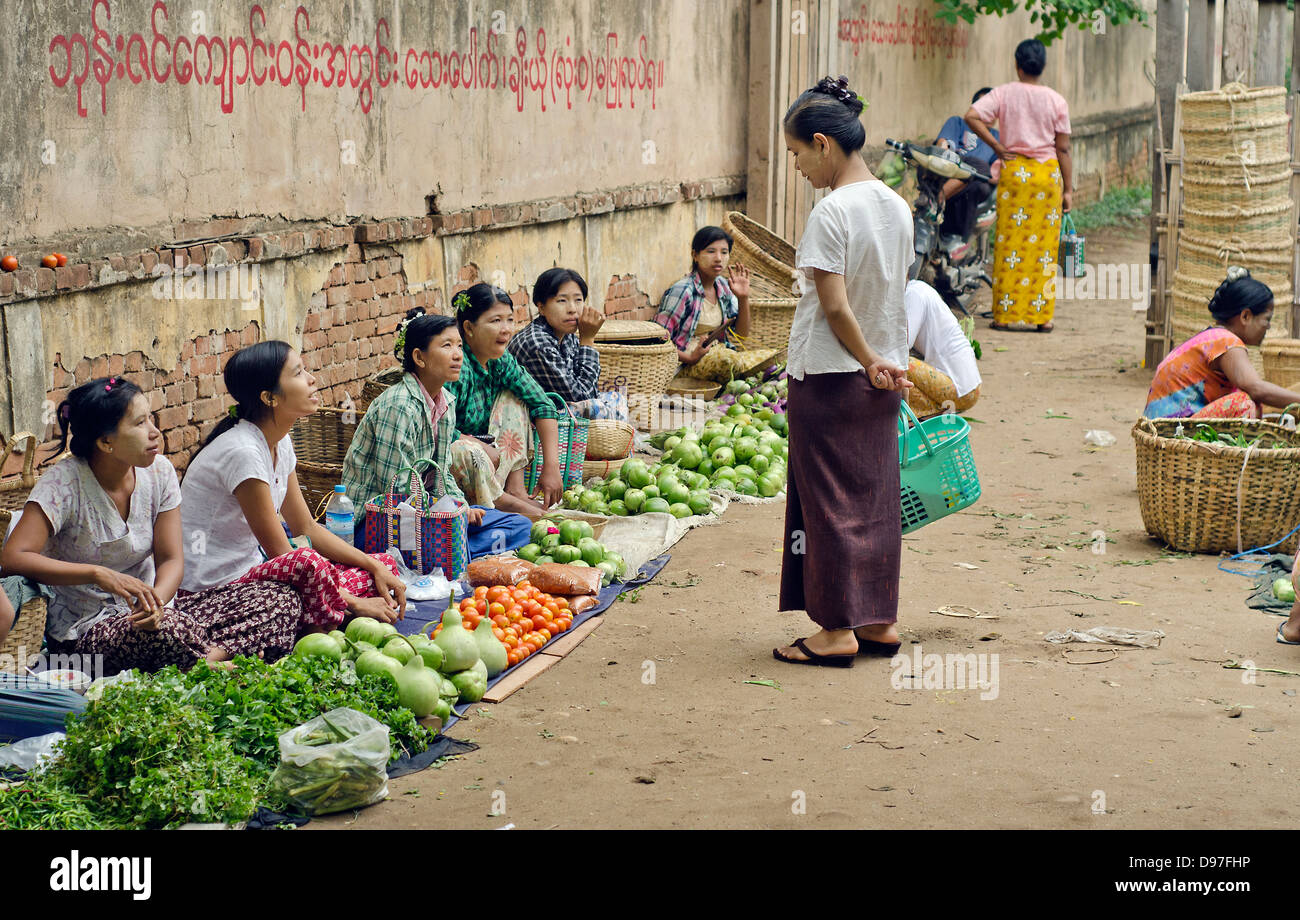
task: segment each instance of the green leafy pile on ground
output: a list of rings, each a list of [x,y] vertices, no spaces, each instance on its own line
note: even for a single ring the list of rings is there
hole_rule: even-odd
[[[1100,200],[1076,207],[1071,211],[1076,228],[1080,231],[1113,226],[1123,226],[1149,218],[1151,202],[1151,187],[1148,183],[1111,188]]]
[[[150,677],[110,685],[80,718],[69,717],[67,737],[47,770],[13,786],[0,786],[0,829],[172,828],[188,822],[240,822],[248,819],[260,804],[280,805],[267,795],[267,781],[279,761],[278,735],[331,709],[348,707],[388,725],[393,757],[424,752],[437,734],[419,725],[411,711],[399,704],[395,685],[385,677],[361,676],[328,658],[288,658],[274,665],[250,658],[237,658],[234,671],[197,666],[185,673],[171,666]]]

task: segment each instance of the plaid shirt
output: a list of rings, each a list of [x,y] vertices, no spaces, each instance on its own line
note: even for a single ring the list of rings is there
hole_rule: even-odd
[[[508,351],[499,358],[488,362],[488,368],[484,368],[466,344],[464,348],[464,359],[459,380],[444,385],[456,399],[458,432],[474,435],[487,435],[493,405],[502,392],[509,389],[528,407],[531,420],[542,418],[559,419],[558,411],[537,382]]]
[[[666,289],[654,321],[668,329],[670,337],[678,349],[686,349],[693,337],[705,297],[705,292],[697,270]],[[739,310],[739,304],[726,279],[720,276],[715,281],[715,289],[725,322],[737,318]]]
[[[600,355],[594,348],[581,345],[576,334],[568,333],[561,338],[544,317],[539,316],[511,338],[508,350],[546,392],[553,392],[571,403],[595,398],[597,394],[597,383],[600,373]]]
[[[434,425],[427,395],[415,376],[407,372],[400,381],[387,389],[370,404],[354,435],[343,465],[342,480],[359,519],[364,515],[364,503],[388,492],[394,474],[422,459],[432,459],[439,465],[447,494],[465,500],[451,473],[449,457],[450,447],[457,437],[455,396],[444,386],[437,404],[445,404],[445,409]],[[399,482],[398,491],[405,491],[406,487]]]

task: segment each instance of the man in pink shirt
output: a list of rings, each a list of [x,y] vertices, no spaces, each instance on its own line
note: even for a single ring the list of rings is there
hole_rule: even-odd
[[[1038,331],[1051,332],[1054,300],[1046,282],[1054,276],[1062,215],[1072,206],[1072,168],[1069,139],[1070,129],[1068,105],[1060,94],[1040,82],[1046,62],[1046,50],[1041,42],[1032,39],[1021,42],[1015,50],[1017,81],[996,87],[973,104],[964,118],[970,129],[1000,157],[993,167],[993,176],[999,179],[1004,167],[1012,181],[998,182],[998,230],[994,254],[994,329],[1007,329],[1011,323],[1031,323]],[[990,129],[994,120],[1000,125],[1000,135],[995,138]]]

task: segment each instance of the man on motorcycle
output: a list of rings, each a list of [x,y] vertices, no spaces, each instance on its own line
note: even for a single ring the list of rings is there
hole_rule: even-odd
[[[947,202],[943,224],[940,229],[942,242],[949,249],[960,244],[973,230],[979,203],[989,194],[991,184],[979,179],[967,180],[947,179],[939,193],[940,203]],[[936,140],[936,145],[953,151],[971,166],[975,166],[982,173],[989,174],[992,162],[997,158],[993,149],[969,129],[962,117],[954,115],[945,122]],[[991,87],[983,87],[973,95],[972,104],[990,91]],[[999,134],[995,128],[992,133],[996,140]]]

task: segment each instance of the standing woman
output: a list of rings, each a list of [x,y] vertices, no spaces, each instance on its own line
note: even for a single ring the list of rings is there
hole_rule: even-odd
[[[858,653],[892,656],[900,648],[896,628],[901,556],[901,515],[896,423],[906,379],[908,352],[904,294],[913,247],[912,219],[907,203],[871,173],[860,154],[866,135],[859,116],[864,106],[841,75],[838,81],[826,77],[796,100],[784,118],[785,138],[800,173],[817,189],[831,190],[811,211],[795,256],[804,289],[792,323],[789,347],[789,474],[779,610],[805,610],[821,630],[772,653],[779,661],[849,667]]]
[[[1000,166],[1005,174],[997,184],[997,236],[994,247],[993,290],[994,330],[1006,330],[1011,323],[1029,323],[1041,332],[1052,332],[1055,296],[1047,287],[1055,275],[1062,214],[1070,211],[1072,204],[1072,169],[1068,104],[1060,94],[1040,82],[1046,61],[1046,48],[1037,39],[1029,39],[1016,46],[1015,57],[1018,81],[998,86],[973,104],[964,118],[969,126],[998,156],[993,177],[997,181]],[[991,133],[990,127],[995,120],[1000,124],[1000,139]]]

